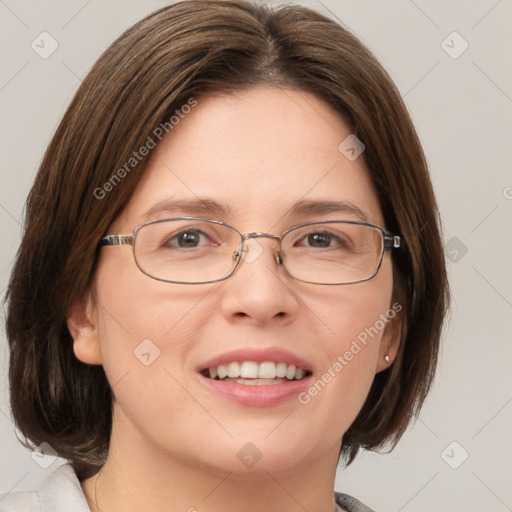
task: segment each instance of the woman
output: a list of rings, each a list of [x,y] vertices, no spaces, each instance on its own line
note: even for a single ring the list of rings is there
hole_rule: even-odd
[[[28,446],[54,450],[69,461],[33,493],[12,493],[0,499],[0,510],[187,511],[370,510],[356,499],[333,490],[338,459],[349,465],[360,451],[395,445],[421,406],[432,383],[448,294],[437,209],[424,156],[409,116],[391,80],[369,51],[347,29],[302,6],[265,7],[242,1],[189,1],[163,8],[130,28],[103,54],[79,88],[48,149],[28,199],[25,232],[7,292],[12,414]]]

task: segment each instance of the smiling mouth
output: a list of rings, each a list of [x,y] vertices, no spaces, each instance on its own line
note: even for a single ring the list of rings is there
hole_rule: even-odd
[[[227,364],[203,369],[199,372],[204,376],[211,379],[226,382],[249,385],[267,385],[280,384],[293,381],[301,380],[311,375],[311,372],[291,364],[268,361],[259,363],[252,361],[244,361],[238,362],[234,361]]]

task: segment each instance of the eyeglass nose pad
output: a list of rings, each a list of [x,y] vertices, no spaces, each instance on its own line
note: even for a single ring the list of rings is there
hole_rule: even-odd
[[[233,255],[233,262],[234,262],[241,258],[242,255],[244,251],[246,251],[245,247],[243,242],[234,250]]]
[[[263,248],[259,242],[253,238],[248,240],[245,240],[237,250],[240,258],[245,262],[250,264],[257,260],[263,252]],[[249,241],[250,240],[251,244],[249,247]]]

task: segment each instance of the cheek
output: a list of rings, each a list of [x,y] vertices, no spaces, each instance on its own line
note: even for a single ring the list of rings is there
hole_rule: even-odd
[[[315,415],[331,418],[332,425],[342,433],[348,428],[359,412],[368,394],[375,376],[381,342],[383,334],[392,310],[392,276],[390,263],[385,260],[378,275],[370,281],[335,290],[318,296],[316,305],[320,313],[321,336],[317,340],[325,355],[323,367],[310,388],[298,398],[300,402],[315,411]]]
[[[96,308],[98,320],[98,329],[103,365],[110,383],[113,388],[122,380],[131,382],[132,392],[141,393],[144,388],[150,396],[152,386],[157,397],[161,377],[165,369],[181,371],[182,362],[186,360],[201,327],[205,323],[197,316],[207,314],[199,299],[208,294],[213,285],[205,285],[199,295],[196,288],[160,282],[145,276],[136,266],[131,252],[119,250],[120,254],[101,261],[98,268],[95,288],[96,292]]]
[[[357,360],[371,358],[378,348],[380,340],[384,330],[386,314],[390,309],[393,289],[393,280],[390,260],[385,258],[377,275],[371,280],[361,283],[319,290],[316,295],[311,295],[310,302],[315,303],[312,307],[319,311],[319,318],[325,329],[326,335],[322,336],[327,351],[331,354],[350,349],[352,342],[358,342],[365,350],[358,351],[356,346],[352,351],[358,355]]]
[[[104,338],[109,341],[108,345],[121,338],[127,343],[135,346],[147,337],[156,343],[178,332],[187,338],[187,332],[183,333],[184,329],[193,327],[192,323],[185,320],[198,309],[199,299],[208,294],[213,285],[204,285],[198,295],[198,290],[191,286],[166,283],[155,280],[142,273],[135,264],[132,252],[129,247],[117,248],[117,253],[101,260],[98,267],[95,287],[101,330]],[[180,345],[181,337],[173,336]]]

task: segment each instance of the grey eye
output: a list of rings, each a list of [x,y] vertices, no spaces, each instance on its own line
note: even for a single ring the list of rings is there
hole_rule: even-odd
[[[312,233],[307,236],[307,241],[309,246],[314,247],[329,247],[332,241],[332,237],[326,233]]]
[[[164,245],[169,247],[190,248],[194,248],[199,246],[203,242],[208,238],[202,231],[193,229],[188,229],[188,230],[180,232],[167,239]]]

